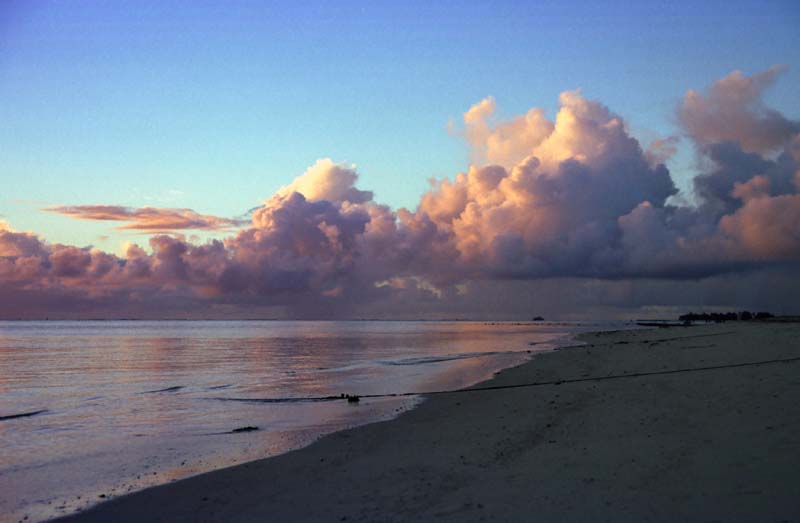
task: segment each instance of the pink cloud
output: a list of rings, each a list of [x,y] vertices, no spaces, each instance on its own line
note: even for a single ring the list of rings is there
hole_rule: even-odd
[[[690,136],[700,144],[707,144],[728,141],[738,142],[745,151],[760,153],[780,148],[793,136],[800,132],[800,122],[789,120],[778,112],[765,106],[761,99],[763,92],[773,84],[786,67],[775,65],[764,71],[749,77],[745,76],[741,71],[735,71],[717,81],[710,87],[705,95],[693,90],[688,91],[678,109],[678,117]]]
[[[543,109],[533,108],[524,115],[502,122],[493,122],[496,109],[496,103],[493,97],[487,97],[473,106],[463,115],[464,123],[463,134],[472,147],[472,162],[479,165],[487,163],[511,167],[532,153],[533,148],[539,145],[553,130],[553,123],[546,119]]]
[[[709,168],[693,180],[701,204],[681,207],[668,203],[677,190],[661,158],[671,153],[672,139],[646,151],[628,131],[623,119],[602,104],[570,91],[559,96],[559,110],[551,122],[539,108],[508,121],[494,121],[495,100],[485,99],[466,112],[464,133],[476,163],[451,179],[441,180],[422,196],[416,209],[392,209],[373,200],[373,192],[358,189],[356,168],[322,159],[254,210],[249,224],[181,209],[130,208],[111,206],[65,206],[47,209],[73,218],[127,222],[120,228],[147,232],[242,228],[226,238],[199,245],[179,236],[159,234],[150,238],[148,248],[131,245],[121,257],[91,249],[49,243],[32,233],[18,232],[0,223],[0,289],[8,299],[0,312],[6,318],[23,308],[30,313],[67,310],[89,315],[101,310],[153,314],[160,310],[209,310],[213,306],[236,307],[240,312],[280,306],[296,312],[339,315],[384,303],[388,309],[403,304],[464,304],[471,290],[512,281],[566,278],[578,281],[708,279],[734,272],[796,268],[800,260],[800,196],[798,184],[800,138],[781,123],[789,120],[765,110],[758,97],[776,71],[750,80],[737,72],[713,85],[708,96],[691,98],[701,118],[683,122]],[[745,121],[732,141],[715,142],[717,126],[728,117]]]
[[[285,196],[295,192],[302,194],[306,199],[314,201],[319,200],[327,200],[333,202],[340,202],[347,201],[353,203],[361,203],[371,200],[373,195],[371,191],[362,191],[355,188],[354,184],[358,177],[354,168],[336,164],[329,158],[319,160],[312,166],[308,168],[304,174],[298,177],[290,184],[278,190],[277,195]]]
[[[800,260],[800,193],[773,197],[765,196],[746,199],[744,206],[731,215],[723,216],[720,222],[721,230],[735,240],[748,255],[759,260]]]
[[[182,230],[203,230],[224,231],[229,230],[245,225],[246,221],[199,214],[190,209],[159,208],[149,207],[134,208],[110,205],[79,205],[75,206],[55,206],[44,208],[45,211],[56,213],[75,219],[86,220],[128,222],[127,224],[118,226],[119,230],[133,230],[143,232],[166,232]]]

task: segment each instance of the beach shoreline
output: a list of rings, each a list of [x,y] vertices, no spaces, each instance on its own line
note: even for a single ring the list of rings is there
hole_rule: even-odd
[[[456,393],[431,395],[419,406],[397,418],[331,434],[299,450],[195,476],[114,499],[84,511],[51,521],[378,521],[437,520],[453,521],[594,520],[666,521],[673,520],[795,520],[800,514],[793,474],[800,462],[800,446],[791,435],[800,427],[796,406],[800,396],[795,363],[783,361],[800,355],[797,342],[800,324],[728,324],[680,328],[579,334],[582,345],[539,354],[524,364],[498,372],[492,379]],[[757,365],[729,366],[766,361]]]
[[[7,351],[2,362],[17,370],[3,376],[7,391],[1,414],[13,416],[2,423],[5,451],[0,468],[0,523],[39,522],[80,511],[111,498],[207,472],[303,448],[325,434],[395,417],[421,400],[415,392],[460,389],[490,378],[496,371],[525,362],[532,353],[564,344],[577,332],[622,326],[621,322],[567,324],[547,322],[290,322],[276,323],[228,322],[110,322],[26,322],[0,325],[6,346],[16,347],[11,358]],[[336,400],[342,394],[356,394],[367,400],[359,403]],[[14,415],[47,408],[39,414],[27,417]],[[40,353],[58,355],[42,360]]]

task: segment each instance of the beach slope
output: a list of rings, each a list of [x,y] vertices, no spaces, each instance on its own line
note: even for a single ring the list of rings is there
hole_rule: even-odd
[[[800,324],[730,324],[581,335],[584,346],[538,355],[527,364],[505,371],[475,388],[514,386],[432,396],[418,408],[395,419],[330,435],[303,449],[279,456],[220,470],[115,499],[58,522],[79,522],[434,521],[797,521],[800,517],[800,360],[800,329]]]

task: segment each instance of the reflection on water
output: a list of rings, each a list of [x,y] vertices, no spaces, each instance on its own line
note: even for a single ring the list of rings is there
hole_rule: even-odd
[[[576,331],[598,328],[584,325],[445,322],[285,322],[259,321],[159,322],[0,322],[0,416],[46,410],[34,416],[0,420],[0,511],[10,520],[28,515],[35,520],[78,509],[99,499],[100,493],[109,496],[250,459],[276,454],[302,445],[327,432],[392,416],[416,403],[415,397],[370,399],[353,406],[345,402],[257,403],[218,401],[227,398],[292,398],[350,393],[359,395],[458,388],[480,381],[497,370],[522,362],[531,350],[546,350]],[[229,432],[241,426],[258,426],[261,431],[233,434]]]

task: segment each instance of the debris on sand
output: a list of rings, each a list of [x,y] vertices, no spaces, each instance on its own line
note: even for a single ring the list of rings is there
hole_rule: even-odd
[[[0,416],[0,421],[33,416],[43,413],[47,412],[47,409],[43,409],[39,410],[14,414],[10,415]]]
[[[345,399],[350,403],[357,403],[360,401],[360,397],[358,395],[342,394],[341,393],[340,398]]]
[[[249,432],[261,430],[256,426],[246,426],[244,427],[237,428],[230,431],[231,434]]]

